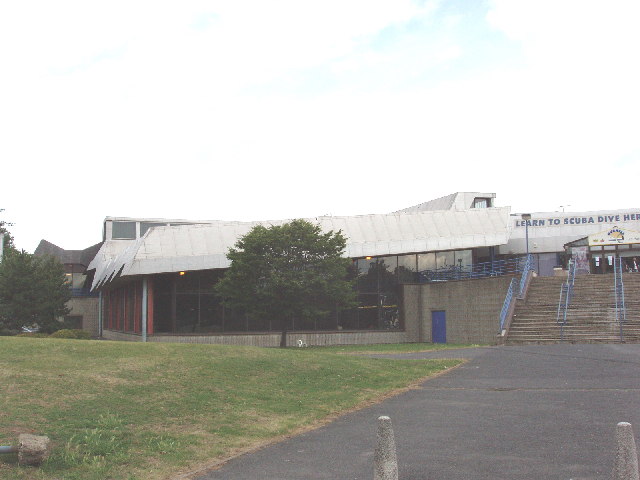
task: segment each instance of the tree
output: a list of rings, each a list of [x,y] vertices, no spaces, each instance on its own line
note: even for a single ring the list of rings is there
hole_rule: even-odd
[[[9,250],[13,250],[15,248],[13,242],[14,240],[7,228],[8,226],[12,226],[13,224],[4,220],[0,220],[0,237],[2,237],[4,242],[3,247],[4,247],[3,252],[5,255]],[[0,209],[0,213],[4,212],[4,209]]]
[[[61,325],[57,318],[68,313],[66,303],[70,297],[70,290],[65,277],[64,267],[56,258],[49,256],[37,257],[24,251],[9,251],[0,265],[0,330],[19,331],[21,327],[37,324],[42,332],[52,332],[58,329]]]
[[[320,227],[304,220],[294,220],[282,225],[269,227],[257,226],[236,242],[235,247],[230,249],[227,255],[232,264],[215,288],[226,306],[242,309],[252,316],[274,320],[282,325],[282,335],[281,346],[286,346],[287,325],[291,319],[312,319],[328,315],[337,308],[347,308],[355,305],[355,291],[348,274],[351,261],[342,257],[346,246],[346,240],[341,232],[322,233]]]

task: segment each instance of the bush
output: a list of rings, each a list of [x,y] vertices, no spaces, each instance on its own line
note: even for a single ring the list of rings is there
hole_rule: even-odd
[[[90,339],[91,335],[86,331],[78,329],[61,329],[48,336],[51,338],[78,339]]]
[[[16,335],[18,337],[22,337],[41,338],[48,338],[49,336],[48,334],[39,332],[23,332]]]

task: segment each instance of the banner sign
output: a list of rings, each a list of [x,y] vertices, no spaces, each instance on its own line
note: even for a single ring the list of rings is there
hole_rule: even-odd
[[[640,232],[621,228],[616,226],[612,228],[596,234],[589,235],[588,240],[589,246],[608,245],[629,244],[640,243]]]
[[[576,264],[576,274],[590,273],[590,270],[588,256],[588,247],[572,247],[572,257]]]
[[[565,226],[570,225],[581,225],[607,223],[614,224],[622,222],[640,221],[640,212],[636,213],[627,213],[623,214],[619,213],[585,216],[569,216],[558,218],[545,218],[526,220],[515,220],[515,227],[522,227],[526,226],[531,227]]]

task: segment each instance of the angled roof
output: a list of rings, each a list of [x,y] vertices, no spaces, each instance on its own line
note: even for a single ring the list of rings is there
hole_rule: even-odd
[[[319,224],[324,232],[341,230],[347,240],[346,257],[353,258],[357,257],[390,255],[502,245],[507,243],[509,236],[509,207],[497,208],[414,212],[342,217],[336,216],[311,218],[306,220]],[[256,225],[280,225],[290,220],[259,222],[212,222],[208,224],[153,227],[141,238],[134,241],[113,240],[105,242],[100,251],[89,267],[96,270],[92,288],[98,288],[118,277],[182,271],[227,268],[231,265],[226,254],[239,238],[247,233]]]
[[[87,267],[95,256],[102,245],[102,242],[94,245],[82,250],[66,250],[54,244],[42,239],[34,252],[34,255],[41,256],[49,255],[58,259],[61,263],[70,264],[79,264]]]

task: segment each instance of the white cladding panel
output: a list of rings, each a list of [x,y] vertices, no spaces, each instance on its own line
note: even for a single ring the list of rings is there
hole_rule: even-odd
[[[377,256],[502,245],[508,241],[509,207],[502,208],[472,209],[460,211],[418,212],[348,217],[322,217],[306,219],[319,225],[323,231],[341,231],[347,240],[346,257]],[[257,224],[268,225],[285,224],[286,220],[265,222],[212,222],[208,224],[153,227],[139,240],[126,242],[127,248],[118,253],[116,248],[110,245],[113,241],[104,242],[102,261],[94,260],[96,272],[93,288],[113,280],[118,275],[122,276],[220,268],[226,268],[231,264],[225,255],[239,238],[247,233]]]

